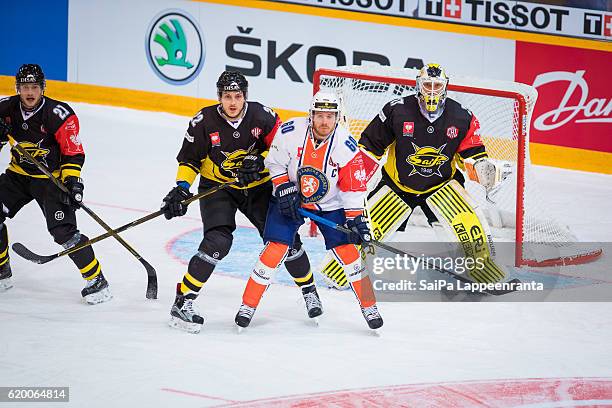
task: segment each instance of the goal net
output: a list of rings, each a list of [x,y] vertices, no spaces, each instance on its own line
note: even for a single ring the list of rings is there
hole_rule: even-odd
[[[505,165],[508,176],[486,196],[483,186],[466,181],[466,188],[485,213],[496,240],[515,242],[515,265],[550,266],[586,263],[601,256],[601,248],[579,242],[571,230],[552,216],[538,187],[534,170],[529,157],[529,128],[531,117],[537,98],[537,91],[531,86],[514,82],[452,77],[448,88],[448,96],[472,111],[480,121],[481,135],[490,157],[499,165]],[[350,66],[337,69],[320,69],[315,72],[313,80],[314,93],[321,89],[335,92],[341,99],[345,124],[357,139],[368,124],[390,100],[414,93],[417,70],[378,66]],[[420,219],[416,216],[410,220],[418,223]]]

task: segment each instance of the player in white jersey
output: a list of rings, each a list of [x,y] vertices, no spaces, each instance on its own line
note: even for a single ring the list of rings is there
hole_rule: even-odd
[[[349,132],[339,124],[339,100],[336,95],[320,92],[313,97],[309,117],[294,118],[283,124],[276,134],[265,162],[274,184],[274,191],[268,211],[264,235],[265,246],[247,284],[243,296],[243,302],[236,317],[236,324],[241,327],[248,326],[258,305],[276,270],[286,256],[300,226],[305,222],[299,211],[300,206],[339,225],[345,225],[354,232],[350,235],[321,224],[317,224],[325,240],[326,248],[332,251],[335,257],[343,267],[351,286],[360,304],[362,312],[370,328],[376,329],[382,326],[383,322],[378,311],[371,282],[363,266],[357,245],[370,240],[370,231],[363,211],[367,177],[361,154],[356,142]],[[306,300],[309,317],[316,317],[323,312],[314,283],[310,287],[310,301]]]

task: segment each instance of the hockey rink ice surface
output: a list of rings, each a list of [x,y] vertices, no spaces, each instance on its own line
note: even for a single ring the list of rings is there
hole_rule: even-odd
[[[319,288],[325,312],[317,328],[307,318],[300,291],[291,285],[274,284],[264,297],[250,327],[238,336],[233,320],[250,270],[262,246],[246,219],[240,216],[233,249],[204,288],[197,304],[206,319],[202,332],[196,336],[167,327],[175,287],[199,241],[201,224],[197,205],[192,205],[186,217],[169,221],[161,217],[125,232],[121,235],[158,270],[159,299],[145,300],[146,274],[140,263],[111,238],[94,246],[114,295],[112,302],[94,306],[85,305],[79,295],[84,282],[67,256],[39,266],[10,253],[15,288],[0,294],[0,386],[70,386],[70,401],[49,406],[94,407],[326,406],[493,407],[612,407],[612,303],[383,303],[379,305],[385,324],[378,338],[369,331],[352,294]],[[156,210],[173,184],[177,165],[175,161],[189,118],[166,114],[74,103],[87,156],[84,170],[85,202],[111,226],[119,226]],[[612,176],[537,167],[537,175],[551,210],[562,215],[583,240],[612,241]],[[39,209],[33,202],[7,223],[11,242],[21,242],[38,253],[49,254],[61,251],[47,232]],[[92,237],[104,231],[81,210],[78,214],[80,231]],[[305,239],[315,266],[323,254],[322,243],[315,239]],[[39,407],[50,404],[0,402],[0,406]],[[598,260],[604,272],[610,265],[610,253]],[[8,162],[8,148],[1,154],[3,169]]]

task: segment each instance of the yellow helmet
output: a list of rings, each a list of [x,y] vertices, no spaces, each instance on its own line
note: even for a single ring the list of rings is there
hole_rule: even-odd
[[[419,72],[416,79],[416,90],[419,103],[422,112],[430,116],[437,116],[443,111],[449,79],[440,64],[430,63],[423,67]]]

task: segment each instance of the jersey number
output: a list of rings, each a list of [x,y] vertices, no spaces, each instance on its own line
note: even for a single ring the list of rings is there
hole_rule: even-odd
[[[345,145],[353,152],[355,152],[357,149],[357,143],[355,139],[351,136],[349,136],[349,138],[345,141]]]
[[[293,121],[288,121],[290,122],[286,122],[281,125],[281,133],[284,134],[291,131],[295,129],[295,126],[293,125]]]
[[[60,117],[60,119],[64,120],[69,115],[69,111],[63,106],[62,105],[58,105],[53,109],[53,113],[54,113]]]
[[[263,106],[261,107],[273,117],[275,118],[276,116],[275,112],[271,109],[269,107],[261,105]]]
[[[195,127],[197,123],[201,122],[203,119],[203,114],[201,113],[200,112],[197,116],[193,117],[191,121],[190,122],[192,127]]]

